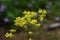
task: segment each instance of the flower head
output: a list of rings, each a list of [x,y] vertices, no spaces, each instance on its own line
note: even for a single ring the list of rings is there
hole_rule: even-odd
[[[42,13],[47,14],[47,12],[44,8]]]
[[[13,33],[13,32],[17,32],[15,31],[17,30],[13,29],[8,30]]]
[[[9,37],[9,33],[6,33],[5,36],[8,37]]]
[[[38,13],[42,13],[43,11],[44,10],[40,9],[39,8]]]
[[[6,37],[10,37],[10,38],[15,36],[11,33],[6,33],[5,35]]]
[[[33,17],[36,17],[36,12],[31,12],[31,16]]]
[[[34,33],[30,31],[29,30],[28,34],[31,35]]]
[[[40,15],[42,16],[39,16],[39,20],[42,21],[44,20],[44,16]]]
[[[32,38],[29,38],[29,40],[32,40]]]
[[[32,24],[36,24],[37,22],[37,20],[31,20],[30,24],[31,23]]]
[[[40,27],[42,25],[40,24],[35,24],[36,27]]]
[[[25,17],[17,17],[16,20],[14,20],[16,26],[21,26],[21,27],[25,25],[27,22],[24,18]]]
[[[44,14],[47,14],[47,11],[44,9],[40,9],[39,8],[38,13],[42,14],[40,13]]]

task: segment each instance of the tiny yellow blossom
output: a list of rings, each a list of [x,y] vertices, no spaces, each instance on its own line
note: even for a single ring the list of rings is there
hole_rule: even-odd
[[[21,17],[18,17],[13,21],[16,22],[20,21]]]
[[[16,30],[15,29],[11,29],[8,31],[12,32],[16,32]]]
[[[25,14],[25,18],[26,16],[29,17],[35,17],[36,16],[36,12],[26,11],[24,11],[23,14]]]
[[[30,16],[29,18],[28,16],[26,19],[27,22],[30,22],[31,20]]]
[[[44,20],[44,16],[42,14],[39,18],[40,21],[43,21]]]
[[[18,24],[20,24],[16,22],[14,25],[19,26]]]
[[[46,17],[46,15],[44,14],[40,15],[38,16],[40,17]]]
[[[11,33],[6,33],[5,35],[6,37],[10,37],[10,38],[15,36]]]
[[[36,27],[40,27],[42,25],[40,24],[35,24]]]
[[[36,12],[31,12],[31,17],[36,17]]]
[[[11,33],[9,33],[9,36],[10,38],[13,37],[15,36]]]
[[[30,31],[29,30],[28,34],[31,35],[34,33]]]
[[[24,10],[23,14],[26,14],[27,12],[28,11]]]
[[[17,17],[14,21],[16,26],[24,26],[27,22],[25,19],[25,17]],[[18,20],[18,18],[19,18],[19,19]]]
[[[44,17],[40,17],[40,21],[43,21],[44,19]]]
[[[30,14],[30,11],[27,11],[27,14]]]
[[[31,20],[30,24],[31,23],[32,24],[36,24],[37,22],[37,20]]]
[[[46,14],[42,14],[43,17],[46,17]]]
[[[22,27],[23,27],[23,24],[19,23],[19,26]]]
[[[29,38],[29,40],[32,40],[32,38]]]
[[[38,13],[43,13],[41,14],[46,15],[47,13],[48,12],[44,9],[39,9]]]
[[[19,17],[16,18],[17,20],[21,18]]]
[[[9,37],[9,33],[6,33],[5,36],[8,37]]]
[[[39,8],[38,13],[42,13],[43,11],[44,10],[40,9]]]
[[[22,13],[26,15],[30,14],[30,11],[25,11]]]
[[[44,8],[42,13],[44,14],[47,14],[47,12]]]

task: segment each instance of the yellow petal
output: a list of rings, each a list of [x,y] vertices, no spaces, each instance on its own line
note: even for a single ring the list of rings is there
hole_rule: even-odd
[[[11,33],[9,33],[9,36],[10,38],[13,37],[15,36]]]
[[[43,12],[41,8],[40,10],[39,8],[38,13],[42,13]]]
[[[34,33],[30,31],[29,30],[28,34],[31,35]]]
[[[9,37],[9,33],[6,33],[5,36],[8,37]]]
[[[36,27],[40,27],[42,25],[40,24],[36,24]]]
[[[32,40],[32,38],[29,38],[29,40]]]
[[[11,29],[8,31],[12,32],[16,32],[16,30],[15,29]]]

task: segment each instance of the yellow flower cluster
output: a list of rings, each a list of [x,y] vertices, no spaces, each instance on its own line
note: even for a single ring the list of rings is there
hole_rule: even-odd
[[[16,26],[18,26],[22,27],[28,25],[28,23],[29,23],[38,27],[39,26],[42,24],[38,23],[38,22],[37,18],[36,20],[37,12],[31,11],[25,11],[23,12],[24,16],[22,17],[17,17],[14,21]],[[43,21],[45,16],[46,16],[47,11],[44,9],[40,9],[38,10],[39,16],[38,20],[39,19],[41,21]]]
[[[39,28],[41,25],[40,23],[36,24],[34,25]]]
[[[42,15],[39,15],[39,20],[42,21],[43,21],[45,16],[46,16],[47,12],[45,9],[39,9],[38,13]]]
[[[23,20],[26,18],[22,17],[17,17],[16,20],[14,20],[16,26],[20,26],[21,27],[25,25],[27,23],[26,20]]]
[[[13,33],[17,31],[14,29],[10,29],[10,31],[9,29],[10,33],[7,32],[5,35],[5,36],[10,38],[14,37]]]
[[[29,11],[24,11],[23,14],[25,14],[26,17],[36,17],[36,12],[31,11],[33,12]]]
[[[45,15],[46,17],[47,11],[44,9],[39,9],[38,12],[39,16],[38,14],[39,17],[37,19],[37,12],[31,11],[25,11],[23,12],[24,16],[22,17],[17,17],[14,21],[15,25],[18,26],[28,28],[28,26],[26,25],[32,24],[31,27],[32,25],[38,27],[38,29],[41,25],[39,22],[44,20]],[[30,31],[29,30],[28,34],[31,35],[34,33]],[[29,40],[32,40],[32,38],[29,38]],[[11,30],[11,32],[12,32],[12,31]]]
[[[39,8],[38,13],[42,14],[40,13],[47,14],[47,11],[44,9],[40,9]]]
[[[15,36],[11,33],[8,33],[8,31],[5,35],[5,36],[10,38]]]
[[[32,21],[30,20],[34,17],[36,17],[36,12],[25,11],[22,13],[26,16],[22,17],[17,17],[16,20],[14,20],[16,26],[20,26],[21,27],[31,22],[32,23],[34,23],[32,22],[37,20],[32,20]]]

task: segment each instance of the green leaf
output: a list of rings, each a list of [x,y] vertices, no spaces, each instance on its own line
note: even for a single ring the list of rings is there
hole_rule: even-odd
[[[8,11],[9,12],[5,15],[9,18],[12,19],[16,18],[15,17],[14,13]]]

